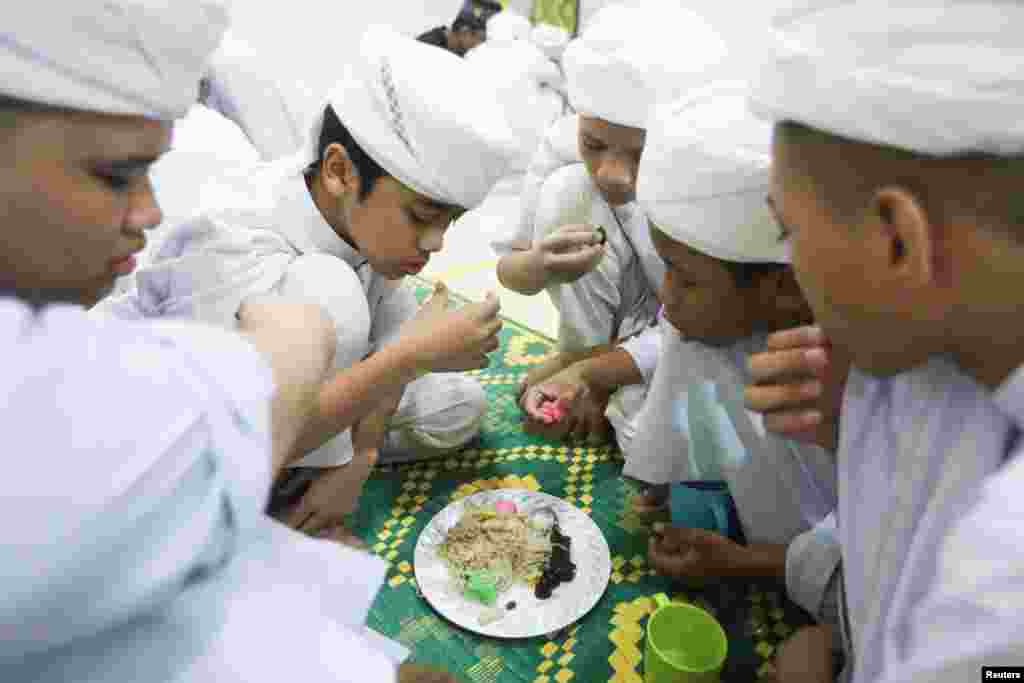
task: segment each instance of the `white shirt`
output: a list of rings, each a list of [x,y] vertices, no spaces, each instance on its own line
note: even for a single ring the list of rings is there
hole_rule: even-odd
[[[886,669],[882,678],[887,683],[926,681],[938,683],[957,683],[978,678],[982,666],[1024,666],[1024,474],[1024,446],[1018,437],[1024,426],[1024,369],[1018,369],[993,395],[992,404],[1014,423],[1015,430],[995,456],[1004,459],[1001,467],[961,500],[952,501],[949,517],[954,520],[935,549],[935,576],[927,592],[916,601],[909,617],[887,646]],[[982,456],[984,462],[992,462],[989,455],[966,449],[960,455],[966,458]],[[983,438],[978,448],[997,444]]]
[[[387,569],[382,560],[293,532],[262,514],[270,484],[270,396],[274,388],[269,368],[251,345],[229,332],[171,322],[140,325],[87,314],[75,306],[52,307],[38,314],[9,298],[0,302],[0,345],[7,363],[0,411],[9,452],[0,509],[5,518],[0,553],[0,679],[40,683],[132,681],[144,672],[146,681],[270,681],[290,677],[311,681],[394,680],[396,662],[363,636],[363,622]]]
[[[936,575],[940,547],[962,504],[1000,466],[1012,423],[993,405],[985,390],[941,357],[913,371],[889,379],[875,379],[853,370],[848,380],[843,404],[838,462],[839,472],[838,536],[842,547],[846,601],[854,659],[854,681],[876,681],[884,671],[898,672],[909,622]]]
[[[235,312],[248,296],[270,292],[321,305],[334,320],[337,332],[336,367],[345,368],[398,337],[402,324],[415,315],[419,307],[411,289],[374,272],[365,258],[338,236],[317,209],[295,160],[287,158],[224,177],[206,189],[215,199],[204,200],[208,206],[219,205],[177,228],[167,238],[152,265],[137,274],[137,291],[102,302],[96,309],[126,319],[163,317],[193,319],[228,328],[235,327]],[[295,464],[305,466],[333,466],[345,463],[351,456],[351,432],[345,431]]]

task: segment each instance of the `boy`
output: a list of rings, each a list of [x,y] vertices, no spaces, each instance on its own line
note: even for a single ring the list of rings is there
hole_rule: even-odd
[[[168,147],[172,121],[188,111],[203,64],[228,22],[222,4],[184,0],[169,5],[132,1],[46,2],[23,7],[4,21],[0,43],[0,198],[5,238],[0,244],[0,341],[6,362],[0,411],[12,457],[4,480],[0,614],[0,680],[39,682],[145,680],[277,680],[290,674],[312,681],[397,681],[396,663],[363,635],[363,619],[387,569],[382,561],[299,535],[269,521],[261,512],[271,471],[281,466],[316,405],[318,387],[330,365],[334,339],[328,318],[313,306],[246,301],[239,312],[241,335],[176,322],[143,325],[91,318],[82,310],[110,289],[127,256],[142,249],[146,232],[162,218],[147,181],[148,166]],[[288,628],[253,628],[270,614],[287,621]],[[282,650],[306,655],[284,659]],[[53,462],[41,473],[40,457]]]
[[[834,505],[834,465],[828,454],[813,446],[797,446],[761,433],[759,422],[741,408],[740,389],[746,382],[743,364],[747,350],[763,345],[765,334],[809,318],[809,311],[790,270],[785,246],[762,228],[772,220],[761,200],[767,185],[770,128],[747,113],[745,83],[722,81],[658,109],[648,128],[649,147],[639,168],[638,199],[650,221],[652,241],[667,270],[660,296],[664,306],[660,327],[664,336],[655,375],[623,473],[647,483],[664,484],[701,479],[727,481],[748,546],[740,545],[708,529],[667,529],[651,540],[650,555],[654,567],[679,578],[703,579],[724,575],[805,578],[813,574],[804,560],[820,560],[809,587],[790,580],[791,592],[818,615],[827,585],[836,568],[838,554],[789,543],[825,518]]]
[[[902,680],[959,681],[978,676],[982,666],[1019,664],[1024,645],[1019,608],[1010,597],[1019,594],[1023,563],[1013,500],[999,496],[1019,484],[1020,368],[1022,363],[1021,234],[1017,207],[1024,142],[1019,123],[1021,47],[1010,27],[1024,19],[1023,8],[1016,2],[887,3],[860,1],[813,5],[780,18],[777,52],[751,97],[755,108],[776,122],[771,199],[782,231],[791,238],[794,268],[825,336],[801,330],[776,341],[772,356],[754,359],[764,386],[750,387],[750,405],[773,414],[773,429],[808,431],[834,410],[805,410],[791,395],[802,389],[805,402],[821,390],[803,382],[775,387],[781,376],[820,375],[831,347],[849,354],[856,369],[848,375],[838,428],[839,520],[854,681]],[[990,530],[1001,529],[997,548]]]
[[[640,335],[654,323],[658,307],[656,292],[664,271],[649,240],[645,215],[634,201],[637,168],[644,145],[644,127],[654,102],[671,99],[708,77],[706,72],[725,58],[725,44],[700,17],[669,2],[643,6],[612,5],[601,9],[583,35],[568,46],[562,59],[571,101],[579,116],[556,123],[538,152],[523,185],[522,218],[518,226],[492,243],[499,256],[498,276],[503,286],[528,295],[546,289],[559,313],[559,355],[527,376],[523,388],[524,405],[541,400],[532,388],[564,371],[585,357],[605,355],[626,339]],[[606,409],[621,448],[627,448],[657,355],[656,330],[644,341],[632,340],[621,345],[633,362],[612,369],[620,381],[611,393],[592,393],[576,403],[575,429],[560,428],[562,434],[599,441],[607,437]],[[558,160],[574,145],[583,163],[565,166]],[[682,41],[688,46],[686,57],[672,55],[672,45]],[[559,144],[566,131],[574,144]]]
[[[187,316],[230,327],[238,300],[249,293],[275,291],[287,298],[318,303],[327,309],[337,325],[338,351],[335,363],[339,378],[370,354],[378,354],[408,334],[418,307],[411,291],[399,285],[404,276],[417,274],[443,245],[445,230],[456,215],[483,200],[514,152],[501,112],[481,87],[463,91],[476,73],[463,61],[382,28],[370,28],[362,39],[362,59],[333,93],[304,153],[227,179],[209,189],[212,208],[170,236],[151,267],[137,275],[138,292],[104,307],[121,316]],[[434,321],[434,339],[403,344],[376,359],[398,373],[412,352],[419,363],[407,388],[397,385],[383,390],[377,419],[389,425],[380,442],[354,443],[349,421],[337,407],[324,415],[299,444],[305,456],[277,482],[270,510],[312,534],[334,529],[351,509],[380,449],[382,460],[399,461],[434,456],[459,448],[477,435],[486,406],[485,391],[471,377],[445,372],[485,367],[487,352],[497,348],[498,304],[491,294],[486,301],[449,314],[448,323]]]
[[[453,22],[450,29],[445,26],[440,26],[423,33],[416,38],[420,42],[444,49],[460,57],[464,57],[467,52],[483,43],[486,38],[486,20],[469,9],[462,9]]]

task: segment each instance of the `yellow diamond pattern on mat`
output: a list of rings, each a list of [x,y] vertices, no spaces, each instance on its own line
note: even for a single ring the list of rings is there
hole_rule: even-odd
[[[453,501],[468,497],[482,491],[508,488],[512,489],[524,489],[532,491],[539,491],[541,487],[536,478],[532,474],[523,477],[512,475],[504,477],[476,481],[461,485],[451,496]]]
[[[558,650],[558,646],[552,642],[547,642],[541,649],[541,653],[545,658],[549,658],[553,656]]]
[[[562,669],[559,673],[555,675],[555,680],[559,683],[566,683],[573,678],[575,674],[571,671],[567,669]]]
[[[399,574],[390,579],[388,582],[392,588],[396,588],[401,585],[407,581],[407,577],[403,575]]]
[[[620,672],[616,672],[614,676],[610,679],[609,683],[644,683],[643,679],[635,670],[628,670]]]
[[[641,681],[636,670],[642,660],[641,644],[643,639],[644,632],[640,622],[654,610],[654,602],[649,597],[641,597],[632,601],[617,604],[614,608],[614,615],[611,621],[616,627],[609,635],[609,639],[615,647],[608,661],[616,674],[611,681]]]
[[[550,683],[550,677],[545,675],[543,675],[536,678],[533,683]]]
[[[575,657],[574,653],[569,652],[564,655],[558,660],[558,664],[563,667],[567,667]]]
[[[545,659],[537,668],[538,673],[545,674],[556,665],[551,659]]]
[[[548,359],[553,353],[551,345],[538,342],[536,337],[531,335],[516,335],[510,339],[504,357],[505,365],[531,365],[538,364]],[[546,347],[543,352],[531,354],[527,352],[530,345]]]

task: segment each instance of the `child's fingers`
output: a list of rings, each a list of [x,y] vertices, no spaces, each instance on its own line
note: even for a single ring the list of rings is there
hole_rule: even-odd
[[[822,423],[823,417],[819,411],[810,410],[810,411],[768,414],[764,418],[764,425],[766,430],[773,433],[802,441],[813,441],[816,436],[816,430]]]
[[[822,384],[818,379],[805,382],[788,384],[746,386],[744,393],[745,403],[748,409],[760,413],[769,413],[782,410],[792,410],[805,406],[813,406],[816,401],[821,398],[823,390]]]
[[[827,339],[819,326],[805,326],[781,331],[770,335],[767,340],[767,347],[771,350],[786,350],[800,347],[821,346],[827,344]]]

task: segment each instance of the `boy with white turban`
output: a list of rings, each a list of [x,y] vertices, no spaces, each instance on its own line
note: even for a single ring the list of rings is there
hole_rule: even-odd
[[[183,323],[134,324],[90,317],[82,309],[103,295],[145,242],[144,232],[161,221],[146,175],[150,164],[168,147],[173,119],[183,116],[195,99],[195,84],[228,19],[223,5],[207,0],[180,0],[174,3],[40,0],[7,16],[0,32],[0,200],[6,235],[0,246],[0,339],[6,364],[0,412],[10,453],[0,508],[5,519],[0,544],[0,680],[62,682],[225,680],[396,681],[395,645],[364,633],[364,618],[387,570],[382,560],[297,534],[269,520],[262,511],[271,471],[281,466],[317,404],[319,384],[330,363],[334,340],[326,316],[313,306],[248,301],[239,309],[241,335]],[[434,680],[405,666],[402,680]],[[46,459],[48,476],[40,476],[40,458]],[[266,627],[275,618],[285,627]]]
[[[497,276],[507,288],[533,295],[546,288],[559,313],[559,356],[528,375],[523,387],[523,407],[529,417],[528,428],[544,429],[536,407],[553,398],[539,387],[547,380],[563,385],[580,385],[573,366],[585,357],[599,355],[608,363],[608,390],[586,392],[576,411],[555,432],[598,441],[607,436],[609,420],[621,447],[626,449],[635,431],[635,421],[657,358],[658,332],[650,329],[658,309],[657,292],[664,270],[650,242],[644,213],[634,202],[637,168],[644,145],[644,128],[653,103],[676,96],[708,78],[705,72],[723,60],[726,48],[717,34],[697,15],[669,2],[641,6],[613,5],[599,11],[590,27],[566,49],[563,59],[570,99],[579,116],[557,122],[541,146],[523,184],[521,222],[492,243],[500,257]],[[565,153],[581,158],[583,162],[564,166]],[[685,56],[674,53],[681,40],[689,46]]]
[[[831,583],[833,595],[839,551],[827,532],[829,522],[812,532],[835,507],[834,462],[823,449],[764,434],[758,417],[742,409],[742,388],[747,382],[745,359],[750,350],[762,347],[766,334],[808,319],[809,311],[790,269],[785,245],[766,229],[773,219],[763,201],[768,182],[771,128],[748,113],[746,83],[724,80],[658,108],[647,128],[647,150],[638,170],[637,199],[648,218],[653,244],[667,269],[660,292],[662,345],[654,376],[623,473],[649,484],[724,480],[734,501],[745,546],[728,539],[721,521],[710,528],[667,528],[650,541],[652,566],[677,578],[712,579],[721,576],[774,576],[786,579],[794,598],[821,619]],[[686,486],[673,489],[676,497],[692,498]]]
[[[1006,1],[889,2],[850,0],[809,4],[778,19],[775,51],[752,96],[754,108],[776,122],[771,198],[781,230],[790,237],[794,267],[822,330],[797,330],[776,340],[774,353],[751,360],[759,384],[747,391],[750,405],[769,414],[768,427],[787,433],[806,432],[833,411],[812,409],[832,348],[850,354],[855,368],[847,378],[838,427],[839,531],[845,574],[846,638],[853,643],[853,681],[958,681],[979,677],[983,666],[1022,665],[1024,626],[1020,601],[1024,563],[1019,492],[1024,484],[1020,432],[1024,419],[1021,366],[1024,362],[1024,245],[1019,200],[1024,168],[1024,127],[1019,113],[1024,99],[1024,52],[1015,29],[1024,19],[1024,5]],[[791,385],[779,378],[811,378]]]
[[[247,295],[273,291],[289,299],[317,303],[328,310],[337,327],[336,373],[341,380],[355,364],[401,343],[378,360],[399,370],[411,357],[420,365],[406,388],[382,399],[377,413],[366,419],[387,429],[351,429],[346,399],[323,415],[298,444],[304,455],[277,481],[269,510],[309,533],[345,533],[340,521],[355,507],[363,483],[378,458],[393,462],[438,456],[464,446],[478,434],[487,405],[484,389],[471,377],[453,372],[486,367],[486,353],[497,348],[498,302],[492,293],[485,302],[470,305],[434,323],[435,337],[424,346],[401,342],[418,311],[415,296],[401,280],[422,270],[432,254],[442,248],[446,229],[455,217],[482,201],[495,181],[503,175],[515,150],[501,110],[486,93],[485,79],[462,60],[379,26],[363,35],[360,58],[330,96],[303,153],[214,183],[205,210],[170,236],[151,267],[138,273],[136,293],[104,303],[104,310],[126,317],[190,317],[230,328],[239,301]],[[448,294],[440,290],[437,301],[422,315],[435,318],[442,313]]]

